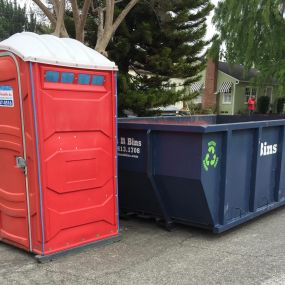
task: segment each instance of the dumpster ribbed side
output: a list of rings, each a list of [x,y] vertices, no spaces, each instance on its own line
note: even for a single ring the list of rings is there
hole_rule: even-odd
[[[279,142],[280,148],[278,165],[277,180],[276,186],[277,186],[275,194],[275,201],[277,201],[277,202],[283,199],[285,199],[285,126],[283,126],[280,131]]]
[[[202,139],[202,134],[184,133],[177,132],[175,133],[163,131],[137,130],[131,129],[129,130],[121,129],[119,133],[119,170],[120,208],[123,213],[134,213],[147,215],[163,218],[167,224],[176,221],[187,224],[199,224],[204,227],[211,228],[213,222],[203,188],[201,182],[201,169],[196,167],[197,163],[201,163]],[[133,142],[139,144],[139,154],[134,154],[129,145]]]
[[[221,124],[212,124],[201,126],[187,124],[187,119],[183,119],[183,123],[174,124],[175,119],[171,119],[171,124],[160,119],[142,119],[143,123],[139,123],[140,119],[136,119],[133,123],[128,124],[128,120],[123,120],[121,127],[119,123],[120,134],[134,141],[139,141],[140,134],[143,134],[141,151],[142,155],[139,159],[135,159],[131,156],[122,155],[119,160],[120,178],[120,203],[122,209],[136,213],[142,213],[149,214],[155,217],[161,217],[172,222],[187,224],[210,229],[214,232],[222,232],[248,221],[285,204],[285,120],[274,119],[270,121],[260,120],[246,122],[246,118],[234,118],[233,123]]]
[[[211,176],[210,170],[202,175],[204,188],[214,221],[214,225],[213,230],[219,232],[226,230],[273,208],[277,207],[284,202],[284,126],[275,126],[273,127],[266,126],[246,129],[231,129],[226,131],[221,135],[222,141],[221,166],[220,172],[216,170],[215,177]],[[220,179],[220,191],[215,191],[211,183],[218,179]],[[214,201],[210,195],[213,191],[220,197],[220,201]],[[215,211],[217,205],[219,205],[220,218],[216,218]],[[208,135],[204,140],[209,141]],[[212,182],[208,183],[208,179]]]

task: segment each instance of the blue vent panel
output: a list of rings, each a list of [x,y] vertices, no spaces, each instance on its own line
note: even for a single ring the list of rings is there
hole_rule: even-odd
[[[88,74],[79,74],[78,77],[78,84],[84,85],[88,85],[90,82],[90,77],[92,77]]]
[[[61,78],[61,82],[64,83],[73,83],[74,79],[74,73],[63,72]]]
[[[45,81],[48,82],[59,82],[59,72],[53,71],[47,71],[45,74]]]
[[[94,75],[92,78],[92,85],[97,85],[101,86],[104,85],[104,76],[100,75]]]

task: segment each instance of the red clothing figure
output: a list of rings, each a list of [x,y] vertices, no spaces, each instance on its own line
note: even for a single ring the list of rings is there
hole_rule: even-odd
[[[248,110],[250,115],[253,114],[254,109],[255,111],[255,106],[256,102],[254,96],[253,98],[251,97],[249,98],[247,104],[248,102]]]

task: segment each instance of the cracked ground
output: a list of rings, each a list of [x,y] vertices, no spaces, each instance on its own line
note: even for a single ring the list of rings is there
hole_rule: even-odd
[[[0,242],[0,284],[90,284],[136,284],[140,285],[157,284],[253,284],[285,284],[285,209],[283,208],[266,215],[253,221],[221,235],[215,235],[207,231],[178,225],[171,233],[156,225],[153,221],[136,219],[122,220],[121,225],[122,241],[98,248],[88,249],[80,253],[62,257],[54,261],[43,264],[37,263],[31,255]]]

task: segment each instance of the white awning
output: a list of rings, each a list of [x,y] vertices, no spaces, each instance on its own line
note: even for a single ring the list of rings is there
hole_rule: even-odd
[[[204,82],[196,82],[192,84],[191,85],[191,91],[194,92],[198,92],[202,89],[204,84],[202,83]]]
[[[231,89],[233,85],[233,82],[226,81],[224,82],[223,82],[219,89],[219,92],[224,93],[230,93]]]

